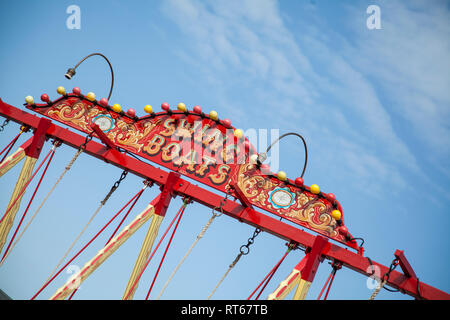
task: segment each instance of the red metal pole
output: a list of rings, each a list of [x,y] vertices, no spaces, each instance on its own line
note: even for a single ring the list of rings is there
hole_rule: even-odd
[[[229,216],[252,226],[257,227],[280,238],[300,245],[307,248],[311,248],[316,237],[300,229],[233,201],[229,198],[223,207],[223,212]],[[169,173],[160,169],[104,146],[94,141],[90,141],[86,147],[85,153],[105,161],[155,183],[162,185],[166,182]],[[419,294],[417,280],[394,270],[390,275],[387,285],[400,290],[408,295],[418,298],[444,300],[450,300],[450,295],[440,290],[421,282]],[[371,265],[367,258],[362,255],[328,242],[321,253],[326,259],[340,261],[347,267],[366,276],[370,276]],[[183,179],[179,178],[174,186],[174,193],[188,197],[197,202],[210,208],[218,207],[223,199],[222,195],[216,194]],[[40,118],[5,103],[0,98],[0,115],[20,124],[36,128],[39,122]],[[68,145],[77,148],[85,142],[85,137],[58,126],[52,123],[46,133],[47,137],[55,138]],[[372,265],[379,268],[381,274],[387,273],[389,268],[374,261]]]
[[[38,124],[34,133],[33,138],[30,145],[25,150],[26,155],[37,159],[39,156],[46,138],[46,133],[51,124],[51,120],[45,118],[41,118]]]
[[[325,247],[329,240],[319,235],[316,236],[313,244],[309,252],[308,259],[301,273],[301,278],[311,283],[314,279],[319,265],[323,260],[322,253]]]

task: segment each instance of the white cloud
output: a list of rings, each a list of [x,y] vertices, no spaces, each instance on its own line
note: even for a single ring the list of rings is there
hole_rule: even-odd
[[[382,1],[380,5],[382,12],[382,22],[383,30],[372,32],[360,28],[358,34],[358,41],[354,48],[348,48],[348,53],[356,58],[351,62],[355,67],[365,71],[366,76],[374,78],[386,94],[385,101],[391,112],[404,121],[402,130],[404,135],[411,137],[415,140],[414,144],[419,145],[424,152],[419,156],[427,160],[427,164],[435,166],[450,178],[450,167],[447,160],[450,156],[450,129],[448,125],[450,118],[450,23],[450,13],[445,2],[391,1]],[[354,25],[362,23],[356,19]],[[353,9],[349,11],[356,13]]]
[[[380,97],[379,82],[383,80],[390,94],[399,89],[400,94],[393,94],[394,98],[402,102],[400,109],[406,121],[416,128],[425,122],[422,132],[431,128],[431,134],[440,134],[448,148],[448,80],[448,43],[442,49],[436,48],[449,26],[440,20],[430,24],[430,17],[402,6],[393,6],[393,10],[399,11],[397,20],[390,20],[382,4],[382,34],[371,39],[364,29],[351,41],[330,29],[325,36],[320,29],[320,20],[313,6],[305,6],[316,25],[300,24],[304,27],[301,34],[294,34],[285,26],[277,1],[220,1],[208,2],[172,0],[163,4],[163,11],[182,31],[190,49],[185,55],[212,83],[219,93],[224,106],[230,105],[242,115],[244,110],[251,126],[255,119],[270,119],[270,125],[287,130],[301,131],[306,137],[314,137],[314,145],[323,152],[315,160],[326,166],[331,163],[339,167],[342,175],[358,177],[360,185],[372,188],[389,183],[403,189],[408,187],[402,172],[404,168],[415,174],[422,174],[417,159],[420,155],[412,152],[394,124],[391,101]],[[422,44],[410,40],[413,35],[430,47],[427,52],[437,61],[426,61],[417,51]],[[230,98],[238,86],[244,94],[230,102]],[[364,13],[357,12],[363,26],[365,26]],[[409,12],[413,12],[414,21],[407,20]],[[340,40],[339,46],[331,42],[332,38]],[[445,106],[437,106],[436,101],[443,101]],[[387,29],[398,30],[387,35]],[[415,26],[420,21],[425,29]],[[442,70],[437,67],[440,62],[444,64]],[[351,7],[348,12],[356,14]],[[408,110],[408,104],[415,107]],[[423,132],[424,137],[431,135]],[[360,22],[356,18],[353,24]]]

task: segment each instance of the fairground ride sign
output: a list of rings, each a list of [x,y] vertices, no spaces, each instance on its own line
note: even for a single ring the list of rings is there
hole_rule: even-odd
[[[236,195],[236,189],[250,204],[354,248],[359,248],[345,226],[342,214],[336,219],[331,213],[336,210],[343,211],[333,194],[326,194],[288,179],[281,180],[266,167],[251,160],[257,152],[248,139],[236,133],[240,131],[232,127],[229,120],[222,120],[203,113],[199,109],[192,111],[172,111],[166,106],[165,111],[138,118],[132,113],[126,113],[106,103],[99,102],[78,92],[69,94],[64,93],[60,99],[42,104],[27,103],[27,108],[85,133],[96,136],[92,127],[95,123],[115,146],[121,150],[147,160],[184,175],[219,191]]]

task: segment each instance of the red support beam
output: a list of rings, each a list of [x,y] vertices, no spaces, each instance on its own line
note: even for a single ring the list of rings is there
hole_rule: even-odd
[[[25,154],[30,157],[38,159],[43,147],[43,145],[46,139],[46,133],[51,124],[51,120],[45,118],[41,118],[37,126],[32,139],[31,143],[25,150]]]
[[[319,265],[323,260],[322,253],[325,246],[328,242],[328,239],[318,235],[315,239],[313,244],[308,254],[308,258],[304,267],[301,272],[301,278],[309,282],[313,281],[317,271]]]
[[[257,227],[282,239],[294,242],[306,248],[312,248],[315,240],[316,236],[250,208],[228,199],[223,207],[223,212],[229,216],[252,226]],[[169,173],[144,162],[131,157],[116,150],[113,150],[94,141],[90,141],[86,146],[86,153],[139,176],[160,185],[164,185],[167,181]],[[420,287],[420,293],[418,292],[417,279],[409,277],[404,274],[394,270],[391,273],[387,283],[391,287],[395,288],[413,297],[437,300],[450,300],[450,295],[440,290],[421,282]],[[334,244],[327,241],[322,250],[322,256],[327,259],[340,261],[345,266],[365,276],[371,276],[371,266],[369,261],[366,257]],[[210,208],[219,207],[224,196],[208,191],[179,177],[173,187],[173,193],[187,197]],[[40,118],[5,103],[0,98],[0,115],[15,122],[35,128],[39,125]],[[85,137],[51,123],[46,133],[48,138],[55,138],[67,145],[77,148],[85,142]],[[372,260],[373,265],[379,268],[381,275],[388,272],[389,268]]]
[[[110,148],[113,149],[117,149],[117,148],[114,144],[100,128],[97,124],[93,123],[91,125],[92,130],[97,134],[97,135],[102,142]]]
[[[165,183],[161,186],[161,189],[160,200],[156,203],[155,208],[155,213],[161,216],[165,216],[172,197],[174,196],[174,189],[175,185],[178,181],[180,178],[180,173],[170,172],[167,177],[167,179]]]
[[[398,250],[398,248],[394,254],[394,255],[399,261],[400,266],[404,274],[408,277],[417,278],[417,277],[413,269],[408,261],[405,256],[403,250]]]
[[[232,188],[235,192],[235,196],[241,201],[242,205],[251,209],[254,209],[253,205],[251,203],[240,188],[237,183],[233,183],[231,186]]]
[[[247,213],[247,209],[254,209],[253,205],[251,203],[240,188],[238,184],[235,182],[236,183],[231,183],[232,190],[234,190],[234,194],[236,197],[241,203],[245,208],[240,214],[239,217]],[[241,222],[243,221],[239,218],[238,220]]]

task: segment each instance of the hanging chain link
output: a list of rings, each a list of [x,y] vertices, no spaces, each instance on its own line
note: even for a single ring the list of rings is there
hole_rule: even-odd
[[[230,188],[229,188],[225,196],[221,201],[219,205],[219,206],[214,207],[212,210],[213,216],[214,218],[217,217],[221,216],[223,213],[223,208],[231,194],[232,189]],[[220,213],[215,213],[218,211],[220,211]]]
[[[4,131],[4,127],[7,126],[10,120],[9,119],[5,119],[4,121],[0,126],[0,132]]]
[[[383,282],[387,282],[389,278],[392,271],[397,267],[399,263],[399,259],[394,259],[391,263],[390,268],[389,266],[389,271],[384,275],[383,276],[381,279]]]
[[[255,238],[258,236],[261,231],[259,228],[256,228],[252,236],[248,239],[247,244],[242,245],[239,250],[240,251],[233,262],[230,264],[229,269],[230,270],[232,269],[243,255],[245,255],[249,254],[250,250],[250,246],[254,243]],[[231,194],[232,188],[230,188],[227,192],[225,197],[223,198],[218,207],[213,208],[213,218],[219,216],[223,215],[223,207],[227,201],[228,198]],[[220,214],[215,213],[218,209],[220,212]]]
[[[65,174],[68,170],[70,170],[72,166],[79,156],[86,148],[87,143],[92,140],[94,131],[93,133],[92,131],[90,134],[86,136],[85,141],[83,144],[81,144],[79,148],[71,160],[65,168],[65,170],[61,175],[56,184],[58,184],[60,180]]]
[[[87,143],[88,143],[92,140],[94,132],[93,130],[92,132],[87,135],[85,139],[85,142],[81,145],[80,146],[80,150],[84,151],[86,149]]]
[[[234,260],[229,266],[229,267],[225,273],[219,281],[216,286],[207,298],[207,300],[209,300],[215,292],[220,285],[222,283],[229,273],[235,266],[242,256],[247,255],[250,251],[250,247],[254,242],[255,238],[258,236],[261,231],[260,229],[256,228],[252,236],[248,240],[247,244],[243,245],[240,247],[240,251],[239,253]]]
[[[369,299],[370,300],[374,300],[380,291],[385,285],[389,279],[391,272],[396,268],[399,263],[399,261],[398,259],[394,259],[391,264],[387,273],[384,274],[380,280],[379,286],[376,288]]]
[[[252,236],[252,237],[249,238],[247,244],[241,246],[240,249],[240,254],[243,255],[247,255],[250,251],[250,247],[254,242],[255,238],[260,234],[261,230],[257,228],[256,228]]]
[[[103,205],[107,202],[110,197],[119,186],[121,182],[125,179],[128,173],[128,171],[124,170],[121,175],[119,179],[115,182],[108,193],[105,197],[101,202],[102,206]]]
[[[230,270],[235,266],[242,256],[244,256],[250,253],[250,247],[254,242],[255,238],[258,236],[261,231],[260,229],[256,228],[252,236],[248,239],[247,244],[242,245],[239,250],[240,251],[238,255],[236,257],[234,261],[230,264],[229,268]]]
[[[128,171],[124,170],[121,175],[119,179],[115,182],[108,193],[105,197],[101,202],[102,207],[107,202],[110,197],[119,186],[121,182],[125,179],[128,173]],[[86,150],[87,144],[93,139],[94,131],[91,131],[86,137],[84,142],[80,147],[77,156],[82,152]]]
[[[222,216],[223,212],[223,208],[231,194],[231,188],[229,188],[227,192],[225,197],[221,200],[220,204],[212,209],[212,215],[209,220],[197,236],[194,242],[180,261],[164,285],[156,299],[159,300],[166,288],[169,284],[175,274],[189,255],[198,242],[204,235],[216,217]]]

